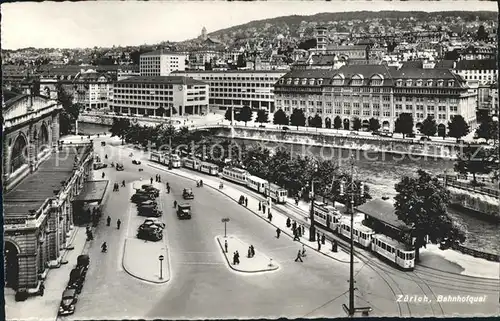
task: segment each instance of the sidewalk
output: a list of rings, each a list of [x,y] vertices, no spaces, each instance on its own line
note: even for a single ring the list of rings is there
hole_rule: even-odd
[[[251,244],[246,244],[235,236],[217,236],[216,240],[230,268],[239,272],[254,273],[275,271],[275,270],[279,269],[279,265],[270,258],[261,253],[258,249],[255,252],[255,256],[250,258],[248,256],[248,250]],[[233,264],[233,255],[238,250],[240,264]],[[226,254],[225,250],[225,241],[227,241],[228,248]]]
[[[174,169],[167,172],[180,176],[197,181],[202,177],[204,186],[211,187],[237,202],[242,193],[249,199],[247,209],[276,228],[280,228],[283,234],[288,236],[293,239],[293,234],[291,228],[286,228],[286,221],[288,217],[296,221],[298,225],[303,225],[305,229],[305,233],[300,238],[300,242],[316,252],[318,248],[317,242],[310,242],[308,239],[309,233],[308,229],[309,225],[307,218],[308,214],[304,215],[303,213],[292,212],[284,208],[280,205],[273,204],[271,211],[273,216],[271,221],[260,211],[259,213],[258,206],[260,201],[266,201],[264,196],[255,197],[242,191],[237,190],[226,184],[221,191],[218,187],[222,179],[209,176],[200,175],[199,173],[181,169]],[[340,262],[345,263],[349,263],[350,258],[349,253],[344,252],[339,246],[337,252],[331,252],[331,243],[321,244],[320,253]],[[167,171],[166,168],[160,165],[149,163],[148,166],[161,170]],[[275,209],[276,205],[282,211],[286,212],[286,216]],[[332,238],[331,237],[325,233],[326,238]],[[355,258],[355,263],[359,262]]]
[[[44,296],[31,296],[26,301],[16,302],[14,298],[15,292],[11,289],[5,289],[5,306],[6,320],[55,320],[57,316],[59,305],[61,301],[62,294],[66,287],[71,269],[76,265],[77,257],[83,253],[86,242],[85,228],[79,227],[75,227],[69,243],[73,250],[66,250],[62,257],[61,261],[66,261],[69,263],[61,265],[59,268],[49,270],[45,283],[45,289]]]

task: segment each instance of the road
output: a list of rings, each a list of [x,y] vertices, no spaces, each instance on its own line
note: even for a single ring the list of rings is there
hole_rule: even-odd
[[[164,211],[163,219],[167,226],[164,240],[169,248],[171,263],[171,280],[163,285],[151,284],[134,278],[124,271],[121,265],[124,241],[127,235],[126,228],[116,230],[115,221],[120,218],[124,227],[136,223],[135,212],[130,211],[129,190],[121,188],[119,192],[111,193],[104,207],[104,215],[89,251],[91,266],[74,315],[67,319],[152,318],[172,319],[183,318],[254,318],[341,317],[346,316],[340,305],[347,303],[348,275],[348,264],[341,263],[310,251],[304,263],[293,262],[299,245],[286,236],[276,240],[273,227],[233,201],[226,198],[220,193],[209,188],[195,188],[194,182],[166,172],[157,170],[143,164],[144,172],[138,172],[138,166],[131,164],[127,149],[109,144],[104,149],[96,139],[96,152],[102,156],[107,153],[110,161],[124,162],[125,171],[119,173],[112,168],[105,169],[106,176],[113,182],[146,180],[160,173],[163,182],[168,181],[173,190],[171,194],[162,193],[160,198]],[[378,269],[363,265],[356,275],[356,300],[358,306],[372,306],[374,316],[388,316],[433,314],[433,308],[419,308],[413,304],[413,314],[409,314],[401,304],[397,304],[394,289],[400,287],[400,293],[413,295],[417,277],[396,272],[375,260],[370,265],[381,264]],[[243,274],[234,272],[227,267],[214,238],[224,233],[222,217],[229,217],[228,234],[237,235],[241,240],[254,245],[256,251],[262,251],[280,265],[279,271],[263,274]],[[181,192],[183,187],[194,187],[195,199],[191,201],[194,217],[190,220],[179,221],[173,212],[173,200],[181,200]],[[487,309],[481,308],[487,314],[498,313],[498,305],[493,309],[490,301]],[[477,310],[462,304],[456,311],[472,312]],[[100,243],[108,242],[108,253],[100,253]],[[439,276],[430,276],[453,288],[453,281],[445,281]],[[111,227],[105,227],[105,217],[112,216],[113,222]],[[469,289],[478,285],[474,280]]]

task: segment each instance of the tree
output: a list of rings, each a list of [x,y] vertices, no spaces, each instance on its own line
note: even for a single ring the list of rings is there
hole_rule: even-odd
[[[117,136],[122,139],[122,141],[127,137],[132,140],[137,141],[137,137],[141,135],[136,132],[140,131],[138,126],[132,127],[130,126],[130,122],[128,118],[118,118],[114,117],[112,125],[109,131],[111,132],[111,136]]]
[[[413,118],[411,114],[409,113],[401,113],[395,122],[395,130],[393,130],[397,133],[402,133],[404,139],[406,134],[411,134],[413,131]]]
[[[488,174],[493,170],[494,162],[491,161],[492,157],[493,150],[481,145],[469,145],[464,147],[459,151],[457,156],[457,160],[454,166],[455,171],[464,174],[471,173],[473,176],[473,182],[477,184],[476,178],[476,174]]]
[[[448,135],[457,139],[457,143],[461,137],[466,136],[469,132],[469,126],[461,115],[456,115],[452,118],[452,122],[448,122]]]
[[[360,131],[358,130],[362,127],[362,123],[360,119],[361,118],[355,117],[353,121],[353,130],[356,131]]]
[[[480,25],[477,32],[477,39],[480,40],[487,40],[488,38],[488,34],[485,30],[484,25]]]
[[[318,128],[322,128],[322,120],[321,115],[320,117],[317,113],[312,120],[312,126]]]
[[[297,131],[299,126],[305,126],[305,117],[304,113],[302,109],[295,108],[290,118],[290,124],[297,127]]]
[[[247,124],[247,122],[252,120],[252,116],[253,116],[251,108],[248,106],[243,106],[239,113],[238,114],[237,120],[245,122],[245,127]]]
[[[496,140],[498,137],[498,121],[494,121],[492,117],[488,115],[487,119],[483,120],[480,125],[476,130],[475,134],[477,138],[483,138],[487,140],[491,139]]]
[[[240,67],[246,67],[246,65],[245,56],[243,54],[239,54],[241,55],[238,55],[237,62],[237,66]]]
[[[300,49],[308,50],[317,46],[317,42],[316,38],[312,38],[304,41],[300,43],[299,44],[297,48]]]
[[[232,117],[233,119],[233,107],[227,107],[225,114],[225,119],[228,120],[232,122],[233,121]]]
[[[422,123],[422,125],[420,131],[423,135],[428,136],[433,136],[436,134],[437,130],[437,126],[436,122],[432,116],[428,116]]]
[[[411,227],[410,236],[414,241],[413,244],[416,250],[416,261],[419,261],[419,250],[423,245],[425,248],[427,236],[432,243],[436,244],[440,241],[446,239],[452,242],[456,241],[463,242],[465,239],[465,233],[452,224],[452,220],[447,213],[447,207],[450,201],[450,195],[447,189],[434,177],[422,170],[418,170],[418,177],[413,177],[405,176],[395,186],[397,194],[395,198],[395,213],[399,220],[403,221],[406,225]]]
[[[78,119],[79,113],[84,107],[80,104],[74,104],[72,95],[66,92],[61,83],[57,83],[56,86],[57,98],[58,102],[63,106],[63,110],[60,114],[59,120],[60,122],[60,134],[66,134],[70,133],[76,120]]]
[[[483,109],[478,109],[476,112],[476,118],[478,123],[482,123],[489,120],[490,119],[489,110]]]
[[[259,109],[257,113],[257,116],[256,121],[262,124],[263,123],[267,123],[269,122],[268,118],[268,114],[267,110],[263,109]]]
[[[342,121],[340,117],[341,116],[336,116],[334,119],[334,126],[333,124],[334,129],[340,129],[342,126]]]
[[[373,117],[369,119],[369,130],[374,132],[379,130],[381,126],[379,120]]]
[[[289,121],[288,117],[282,109],[278,109],[274,114],[273,119],[273,123],[277,125],[288,125],[289,123]]]

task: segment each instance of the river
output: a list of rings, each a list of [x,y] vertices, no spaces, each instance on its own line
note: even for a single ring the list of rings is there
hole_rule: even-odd
[[[453,170],[453,161],[440,159],[416,157],[412,158],[395,155],[375,153],[357,153],[355,166],[357,175],[369,186],[371,195],[375,198],[385,196],[392,197],[396,195],[394,185],[405,175],[414,174],[420,168],[434,175],[441,174],[446,170]],[[466,246],[491,253],[500,254],[499,225],[484,221],[458,210],[449,208],[448,212],[455,222],[464,227],[467,232]],[[284,145],[294,155],[309,153],[317,157],[327,158],[337,161],[342,168],[346,166],[351,153],[349,150],[295,145]],[[105,125],[83,123],[79,123],[79,130],[86,134],[108,132],[110,127]],[[277,147],[277,143],[265,143],[266,147],[273,149]],[[250,141],[245,141],[245,144],[250,144]],[[236,142],[244,142],[237,139]]]

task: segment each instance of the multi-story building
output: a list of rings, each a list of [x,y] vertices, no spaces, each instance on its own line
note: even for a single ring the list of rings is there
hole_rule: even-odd
[[[113,112],[133,115],[164,116],[165,112],[179,115],[192,114],[207,114],[209,111],[208,105],[209,87],[207,83],[189,78],[176,75],[177,76],[140,76],[132,77],[115,82],[113,89],[113,99],[111,103]]]
[[[209,103],[211,108],[225,109],[228,107],[240,108],[244,106],[249,106],[253,109],[267,109],[270,113],[274,112],[274,106],[273,87],[279,78],[286,74],[286,71],[280,70],[231,70],[229,71],[190,71],[182,73],[177,73],[208,83],[210,87]]]
[[[75,78],[74,83],[75,90],[74,101],[83,105],[87,109],[107,109],[109,100],[112,94],[112,78],[106,74],[90,71],[92,72],[82,72]]]
[[[59,103],[44,96],[29,93],[6,98],[2,107],[4,121],[2,134],[3,138],[2,172],[3,176],[3,208],[5,287],[28,295],[37,293],[50,268],[58,268],[63,264],[62,255],[71,242],[70,232],[73,228],[73,201],[87,179],[91,168],[92,156],[92,144],[76,144],[66,148],[59,144],[59,114],[62,108]]]
[[[345,130],[350,129],[353,118],[359,118],[364,128],[368,126],[371,117],[378,119],[383,129],[394,130],[394,123],[400,113],[411,113],[417,130],[425,118],[430,115],[436,119],[440,133],[446,130],[447,122],[455,115],[462,115],[467,122],[472,126],[476,125],[475,110],[475,95],[469,92],[466,84],[462,78],[445,69],[426,69],[404,68],[399,69],[382,65],[353,65],[341,67],[337,70],[295,70],[283,76],[275,85],[275,101],[276,109],[280,108],[290,115],[296,107],[303,110],[308,121],[318,114],[322,119],[325,127],[330,128],[335,117],[340,116]]]
[[[490,60],[494,60],[496,57],[497,53],[497,49],[493,46],[474,46],[472,45],[468,47],[460,50],[459,49],[458,54],[459,54],[461,59],[468,60],[484,60],[482,59]]]
[[[467,81],[477,81],[481,84],[490,84],[498,82],[498,68],[496,60],[490,59],[483,59],[479,60],[461,60],[456,63],[453,69],[456,73],[463,77]]]
[[[143,76],[168,76],[174,71],[182,71],[186,69],[186,63],[187,55],[183,53],[169,52],[161,50],[145,53],[140,56],[140,74]]]

